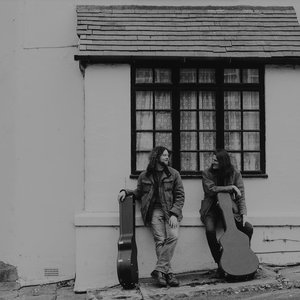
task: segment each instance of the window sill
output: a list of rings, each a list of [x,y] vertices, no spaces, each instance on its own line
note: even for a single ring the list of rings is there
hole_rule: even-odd
[[[264,179],[268,178],[268,174],[264,174],[266,173],[262,174],[242,174],[242,177],[245,178],[264,178]],[[195,179],[199,178],[202,179],[202,175],[200,174],[181,174],[181,178],[184,179]],[[137,179],[139,176],[139,174],[130,174],[129,178],[130,177],[132,179]]]
[[[84,227],[85,230],[89,227],[110,227],[119,226],[119,214],[117,211],[111,212],[88,212],[84,211],[75,215],[75,227],[77,228]],[[266,215],[259,215],[255,214],[247,216],[252,224],[257,227],[272,226],[276,227],[295,226],[300,227],[300,216],[296,214]],[[204,226],[200,220],[200,216],[198,210],[184,212],[184,216],[180,226],[191,227]],[[139,211],[136,211],[136,227],[144,227],[143,221]]]
[[[242,174],[242,177],[245,178],[266,178],[264,179],[268,178],[268,174],[264,173],[265,174]]]

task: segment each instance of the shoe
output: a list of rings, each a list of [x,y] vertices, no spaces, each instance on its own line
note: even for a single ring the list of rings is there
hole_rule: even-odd
[[[177,287],[179,286],[179,282],[178,280],[173,273],[168,273],[166,276],[167,284],[168,282],[169,286],[173,287]]]
[[[156,282],[156,284],[160,287],[165,287],[167,286],[167,282],[165,276],[165,274],[159,271],[155,270],[151,273],[152,278],[154,278]]]
[[[225,273],[219,266],[215,272],[215,275],[213,277],[217,279],[223,279],[225,277]]]

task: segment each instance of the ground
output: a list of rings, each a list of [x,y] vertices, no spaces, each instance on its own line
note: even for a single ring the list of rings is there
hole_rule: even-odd
[[[176,288],[158,288],[154,285],[152,280],[148,278],[140,280],[139,284],[135,290],[127,291],[118,286],[108,289],[88,291],[87,295],[87,299],[91,300],[102,299],[160,299],[164,300],[171,299],[199,299],[218,300],[241,299],[251,300],[258,299],[270,300],[291,299],[300,299],[300,266],[295,266],[277,267],[273,266],[261,265],[259,269],[252,280],[237,282],[228,282],[223,279],[215,278],[215,271],[211,270],[207,270],[196,272],[177,275],[181,283],[180,287]]]
[[[300,299],[300,265],[288,266],[276,266],[260,265],[259,269],[252,280],[236,282],[228,282],[223,279],[216,278],[214,270],[206,270],[182,274],[178,274],[181,284],[178,288],[159,288],[154,285],[151,278],[142,278],[134,290],[125,290],[119,285],[96,290],[89,290],[85,293],[76,293],[73,291],[74,285],[74,280],[38,286],[20,287],[15,283],[0,283],[0,300],[105,300],[121,299],[140,300],[148,300],[155,299],[167,300],[171,299],[228,300],[234,299],[253,300],[283,300],[287,299],[296,300]]]

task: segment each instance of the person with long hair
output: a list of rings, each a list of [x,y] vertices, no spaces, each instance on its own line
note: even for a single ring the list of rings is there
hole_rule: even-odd
[[[151,275],[155,280],[157,285],[164,288],[168,285],[174,287],[179,285],[179,281],[175,276],[171,266],[171,262],[177,242],[179,234],[179,224],[182,219],[182,210],[185,198],[184,190],[181,178],[179,172],[173,168],[169,166],[169,150],[165,147],[157,146],[150,153],[147,169],[140,174],[138,180],[136,190],[122,189],[119,193],[118,200],[123,202],[127,195],[133,195],[136,199],[141,201],[141,213],[145,226],[149,226],[153,235],[155,245],[157,260],[156,265]]]
[[[217,234],[216,229],[218,225],[224,226],[221,211],[218,205],[217,198],[217,194],[220,192],[230,193],[232,201],[233,212],[237,228],[248,236],[250,243],[253,233],[253,227],[247,220],[247,211],[245,199],[245,192],[243,180],[241,174],[232,164],[228,152],[223,149],[217,149],[213,154],[211,166],[203,171],[202,176],[202,184],[204,192],[204,198],[201,202],[201,207],[200,212],[201,220],[205,226],[207,241],[214,260],[218,265],[217,274],[218,277],[223,276],[221,269],[219,267],[219,263],[221,256],[221,251],[220,246],[217,240]]]

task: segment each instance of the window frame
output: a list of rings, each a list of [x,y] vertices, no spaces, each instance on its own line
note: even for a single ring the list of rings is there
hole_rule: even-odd
[[[139,61],[131,63],[131,176],[133,178],[137,177],[141,172],[136,170],[136,113],[135,92],[141,90],[150,90],[154,92],[158,90],[167,90],[171,92],[172,106],[171,105],[172,121],[172,165],[175,169],[179,170],[182,177],[202,177],[202,171],[180,171],[180,91],[186,90],[189,91],[215,91],[216,95],[216,148],[224,148],[224,100],[224,91],[259,91],[259,119],[260,125],[258,130],[260,133],[260,150],[257,151],[260,153],[260,171],[247,171],[241,170],[243,177],[267,177],[266,170],[265,141],[266,136],[265,129],[265,65],[261,63],[249,62],[223,62],[217,61],[213,62],[195,61],[184,62],[180,61]],[[153,83],[135,83],[135,71],[139,68],[152,68],[153,72],[155,68],[167,68],[171,69],[171,83],[154,83],[154,71],[153,73]],[[211,68],[216,70],[216,82],[202,84],[198,82],[199,68]],[[197,72],[196,83],[179,83],[180,68],[196,68]],[[259,83],[242,83],[242,69],[258,69],[259,75]],[[224,83],[224,70],[228,68],[231,69],[239,69],[241,81],[240,83]],[[243,149],[243,144],[240,150],[235,151],[241,153],[241,162],[242,166],[244,153],[253,151]],[[246,132],[241,128],[240,133]],[[243,137],[241,137],[241,145],[243,142]],[[245,112],[241,107],[240,111]],[[155,128],[151,131],[155,133]],[[201,152],[198,147],[197,152]],[[206,152],[212,152],[210,149]],[[229,152],[235,152],[233,149]],[[198,164],[199,162],[199,154],[198,156]]]

